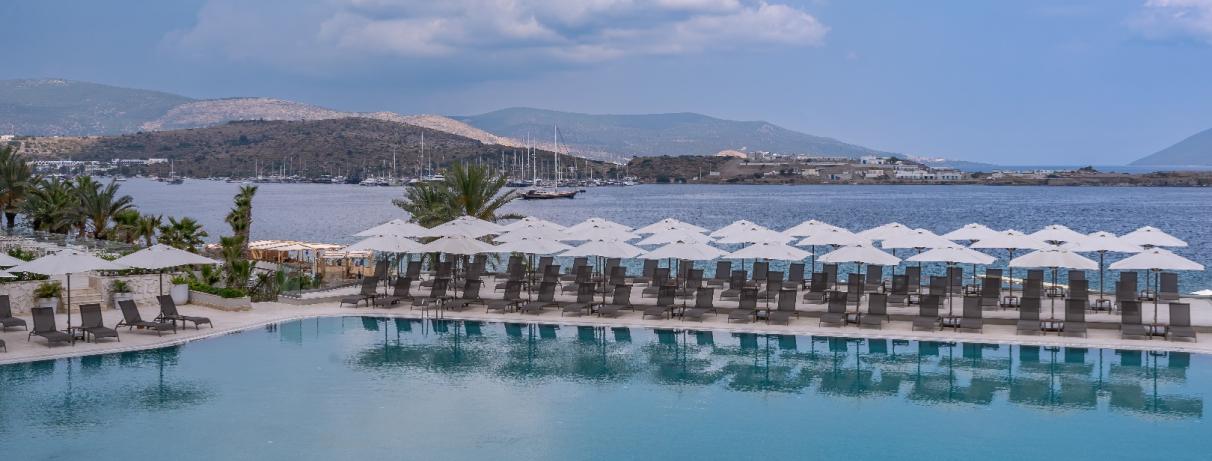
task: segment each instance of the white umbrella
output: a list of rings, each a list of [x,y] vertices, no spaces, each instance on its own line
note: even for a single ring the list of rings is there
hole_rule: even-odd
[[[579,227],[575,226],[568,229],[563,232],[564,236],[559,240],[574,241],[609,240],[624,241],[639,238],[639,235],[615,226],[598,224]]]
[[[576,257],[598,256],[608,258],[635,258],[645,253],[644,250],[621,241],[617,240],[591,240],[563,252],[560,256]]]
[[[786,243],[793,238],[782,233],[760,226],[754,225],[747,228],[739,229],[724,236],[719,238],[716,242],[726,244],[755,243],[764,243],[769,242]]]
[[[1079,242],[1085,238],[1085,234],[1073,230],[1065,226],[1057,224],[1051,224],[1029,235],[1037,239],[1057,245],[1068,242]]]
[[[984,265],[991,264],[997,258],[957,244],[956,245],[931,249],[908,258],[907,261],[920,262],[942,262],[948,265],[948,277],[950,277],[950,269],[957,264],[979,264]],[[947,284],[949,314],[953,314],[954,299],[950,293],[952,285],[950,279]]]
[[[618,223],[601,218],[593,217],[569,227],[565,230],[571,234],[578,233],[585,229],[592,227],[601,227],[613,229],[622,232],[632,232],[633,228]]]
[[[816,220],[808,220],[783,231],[783,234],[794,237],[806,237],[814,234],[818,232],[834,229],[842,229],[842,228]]]
[[[729,259],[763,259],[774,260],[797,261],[802,260],[808,257],[809,253],[781,242],[775,241],[765,241],[752,244],[734,252],[725,255],[724,258]]]
[[[977,241],[992,237],[998,234],[998,231],[992,229],[984,225],[976,223],[971,223],[942,235],[942,237],[951,240],[960,240]]]
[[[210,265],[219,264],[218,261],[193,253],[163,244],[158,244],[135,252],[117,259],[112,262],[125,266],[153,270],[157,270],[190,265]],[[162,279],[163,273],[161,271],[159,292],[163,294]]]
[[[919,228],[908,232],[903,232],[885,239],[881,243],[881,247],[885,249],[906,249],[911,248],[919,250],[933,248],[941,248],[951,246],[956,246],[955,242],[940,236],[928,230]]]
[[[870,241],[861,237],[846,229],[834,226],[812,232],[796,243],[797,246],[811,246],[811,272],[816,272],[815,266],[816,260],[815,247],[827,245],[830,246],[849,246],[869,244]]]
[[[0,270],[0,278],[16,278],[16,276],[6,271]]]
[[[19,265],[26,262],[22,260],[7,254],[8,253],[0,253],[0,267],[9,267]]]
[[[900,263],[900,259],[878,248],[873,247],[869,244],[857,244],[859,245],[846,246],[820,256],[819,260],[826,263],[844,263],[849,262],[863,264],[874,264],[879,265],[894,266]]]
[[[521,253],[546,255],[558,253],[572,248],[572,247],[556,240],[540,238],[519,237],[519,238],[494,246],[494,251],[502,253]]]
[[[419,253],[442,253],[458,255],[471,255],[483,253],[491,253],[495,251],[493,246],[474,238],[463,235],[450,235],[422,245],[415,251]]]
[[[88,253],[72,249],[66,249],[10,268],[7,272],[22,272],[33,273],[51,276],[56,275],[65,275],[67,283],[66,289],[67,295],[67,327],[71,329],[71,274],[87,272],[98,270],[121,270],[126,269],[130,267],[114,262],[105,260]]]
[[[897,222],[893,222],[858,232],[857,235],[868,240],[880,241],[910,233],[915,230]]]
[[[1082,241],[1063,245],[1063,247],[1077,252],[1097,252],[1099,256],[1099,302],[1104,301],[1104,270],[1105,254],[1108,252],[1137,253],[1143,250],[1141,246],[1129,243],[1111,233],[1103,231],[1099,231],[1088,234]]]
[[[725,256],[727,252],[700,242],[674,241],[645,254],[642,256],[646,259],[676,259],[681,260],[704,261],[716,259]]]
[[[470,216],[462,216],[428,229],[418,237],[432,237],[463,236],[471,238],[476,238],[488,235],[505,233],[505,229],[501,226],[494,223]]]
[[[1053,286],[1057,285],[1057,273],[1059,268],[1090,270],[1097,269],[1098,263],[1069,250],[1057,248],[1042,250],[1038,250],[1013,259],[1009,263],[1009,267],[1040,268],[1050,268],[1053,272]],[[1055,298],[1052,298],[1052,316],[1054,319],[1055,309]]]
[[[1138,245],[1152,247],[1187,247],[1187,243],[1177,238],[1172,236],[1157,228],[1149,226],[1145,226],[1119,237],[1126,242]]]
[[[523,238],[533,239],[538,238],[554,240],[561,240],[567,237],[566,231],[552,227],[533,224],[529,224],[522,226],[515,226],[508,231],[496,237],[494,240],[501,242],[511,241]]]
[[[380,235],[396,235],[413,237],[422,235],[428,230],[417,224],[409,222],[403,219],[394,219],[387,222],[370,228],[358,233],[353,236],[364,237],[368,237]]]
[[[652,234],[663,230],[672,229],[683,229],[697,233],[702,233],[707,232],[707,229],[672,218],[666,218],[635,230],[634,232],[638,234]]]
[[[1164,270],[1201,271],[1205,269],[1203,265],[1164,249],[1158,248],[1151,248],[1111,264],[1110,268],[1114,270],[1149,270],[1160,276],[1160,272]],[[1154,294],[1155,307],[1154,324],[1157,324],[1157,313],[1159,298],[1159,293]],[[1159,281],[1157,285],[1160,292]]]
[[[712,242],[711,238],[698,232],[679,228],[673,228],[671,229],[663,229],[636,243],[636,245],[660,245],[680,241],[690,243],[697,243],[704,244]]]
[[[415,241],[402,236],[394,235],[381,235],[367,238],[346,247],[342,251],[373,251],[389,253],[411,253],[416,252],[423,245]]]
[[[709,234],[709,236],[716,238],[720,238],[733,235],[738,232],[742,232],[755,227],[765,229],[765,227],[749,221],[747,220],[737,220]]]
[[[1016,230],[1008,229],[979,240],[972,244],[969,248],[980,249],[1002,249],[1007,250],[1010,259],[1013,260],[1015,251],[1022,250],[1039,250],[1050,248],[1050,245],[1034,237],[1025,234]],[[1009,278],[1010,298],[1015,299],[1013,295],[1013,267],[1009,267]]]
[[[502,226],[506,232],[511,232],[523,227],[533,227],[548,228],[560,231],[565,230],[566,227],[553,222],[530,216],[529,216]]]

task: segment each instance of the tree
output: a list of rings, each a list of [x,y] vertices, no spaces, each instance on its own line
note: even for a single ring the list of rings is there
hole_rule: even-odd
[[[234,206],[224,220],[232,227],[233,235],[243,240],[240,244],[241,251],[246,250],[249,240],[252,221],[252,205],[253,199],[258,189],[257,186],[247,185],[241,187],[234,199]]]
[[[162,221],[162,217],[158,215],[145,214],[140,216],[136,226],[137,227],[136,236],[143,239],[146,246],[151,246]]]
[[[31,188],[21,207],[22,212],[34,230],[62,234],[67,234],[81,221],[80,216],[79,198],[75,191],[74,183],[70,181],[64,181],[58,178],[40,180],[37,187]]]
[[[168,224],[162,224],[160,227],[160,233],[159,242],[173,247],[195,253],[198,253],[197,247],[203,243],[203,239],[208,235],[194,219],[185,217],[180,220],[170,217]]]
[[[128,195],[118,195],[119,186],[115,180],[106,185],[102,185],[88,176],[77,177],[76,190],[80,198],[81,215],[88,219],[95,239],[106,239],[110,238],[108,226],[112,218],[125,210],[133,208],[133,199]]]
[[[6,229],[11,231],[14,226],[17,214],[25,200],[40,180],[34,174],[22,155],[18,154],[13,147],[0,148],[0,209],[4,214],[6,222]]]
[[[502,219],[515,219],[521,217],[515,214],[497,215],[503,206],[519,197],[518,191],[501,192],[507,181],[505,175],[495,173],[489,167],[457,163],[448,171],[443,182],[430,182],[413,185],[407,189],[403,198],[392,200],[394,204],[410,214],[414,221],[426,227],[431,227],[464,215],[470,216],[492,222]]]
[[[139,237],[139,223],[141,215],[137,209],[129,208],[116,213],[113,217],[114,226],[113,231],[116,237],[124,243],[133,244]]]

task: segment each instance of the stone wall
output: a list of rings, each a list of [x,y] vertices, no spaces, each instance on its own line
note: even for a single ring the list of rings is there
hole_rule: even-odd
[[[159,276],[155,274],[144,275],[113,277],[104,277],[89,275],[72,275],[72,282],[73,292],[89,291],[93,292],[89,298],[81,301],[98,302],[96,295],[100,296],[101,304],[106,308],[116,308],[112,301],[109,290],[109,284],[116,279],[126,280],[130,287],[135,300],[141,307],[150,304],[156,305],[155,297],[158,293],[159,285]],[[0,283],[0,294],[8,294],[10,301],[10,305],[15,312],[26,313],[35,303],[32,292],[44,281],[21,281],[15,282]],[[66,276],[54,276],[50,280],[57,280],[66,287]],[[170,275],[165,273],[165,293],[168,293]],[[79,304],[75,298],[72,304]]]

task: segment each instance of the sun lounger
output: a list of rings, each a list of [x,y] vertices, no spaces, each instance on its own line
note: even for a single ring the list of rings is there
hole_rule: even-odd
[[[641,292],[641,297],[656,297],[659,293],[661,288],[673,282],[670,278],[670,268],[658,268],[654,270],[651,281]]]
[[[1159,274],[1159,284],[1160,286],[1158,291],[1159,301],[1165,302],[1178,301],[1180,297],[1178,289],[1178,275],[1173,272],[1163,272]]]
[[[613,295],[610,303],[598,306],[597,312],[599,316],[606,317],[617,317],[620,313],[622,309],[628,308],[635,309],[631,303],[630,298],[632,286],[628,285],[617,285],[614,289]]]
[[[108,338],[120,339],[117,331],[104,326],[100,305],[95,303],[90,304],[83,304],[79,306],[81,321],[80,327],[87,335],[91,335],[95,343],[98,339]]]
[[[746,272],[742,270],[735,270],[731,273],[727,290],[722,291],[720,295],[721,299],[739,298],[741,292],[746,286]]]
[[[474,304],[481,304],[485,301],[481,300],[480,289],[482,281],[478,279],[467,279],[464,283],[464,287],[462,292],[459,297],[450,299],[445,307],[446,309],[457,310],[464,309]]]
[[[768,271],[764,287],[759,293],[759,299],[769,301],[775,299],[779,292],[783,287],[783,273],[780,271]]]
[[[521,293],[522,281],[510,281],[506,283],[504,294],[502,299],[492,299],[484,301],[486,312],[493,311],[505,312],[517,307],[521,301]]]
[[[593,283],[585,282],[580,284],[575,302],[564,305],[561,310],[561,316],[567,315],[576,316],[580,316],[591,312],[595,292]]]
[[[992,277],[987,272],[986,276],[982,281],[980,299],[980,303],[982,307],[988,307],[997,308],[999,304],[1002,283],[1000,277]]]
[[[20,326],[27,330],[29,330],[25,319],[15,318],[12,314],[9,295],[5,294],[6,295],[0,295],[0,330],[4,330],[10,327]]]
[[[657,268],[659,264],[658,260],[649,259],[644,261],[640,277],[631,278],[629,283],[636,284],[650,284]]]
[[[888,301],[890,295],[882,293],[873,293],[869,295],[867,312],[861,315],[859,319],[859,326],[862,328],[882,328],[884,322],[888,321],[887,309]]]
[[[864,285],[862,275],[857,273],[852,273],[848,275],[847,292],[847,300],[855,302],[857,306],[861,301],[864,291]]]
[[[656,317],[663,318],[672,316],[672,311],[676,293],[676,287],[670,286],[665,286],[660,288],[657,298],[657,302],[656,306],[646,307],[643,312],[642,317]]]
[[[921,268],[917,266],[906,267],[904,274],[906,274],[908,293],[920,293],[921,289],[921,283],[922,279],[921,274]]]
[[[1086,300],[1080,299],[1067,299],[1065,305],[1065,319],[1061,330],[1059,334],[1062,336],[1086,336],[1088,328],[1085,320]]]
[[[751,286],[758,287],[766,280],[767,273],[769,270],[769,263],[764,261],[755,261],[752,266],[752,272]]]
[[[573,282],[565,284],[561,287],[561,293],[577,293],[582,283],[590,283],[592,275],[592,267],[583,264],[583,266],[575,267],[575,274],[571,275]],[[561,281],[565,278],[570,276],[562,276]]]
[[[1170,312],[1169,321],[1169,325],[1166,332],[1166,338],[1169,340],[1181,339],[1194,341],[1197,339],[1196,332],[1192,326],[1190,315],[1190,303],[1169,303]]]
[[[170,295],[161,295],[156,297],[161,309],[160,314],[153,320],[158,321],[168,321],[175,322],[180,321],[183,328],[185,327],[185,322],[191,322],[197,330],[200,324],[205,324],[210,325],[213,329],[213,323],[208,317],[182,315],[178,311],[174,301]]]
[[[886,304],[904,305],[908,303],[909,285],[907,276],[903,274],[892,275],[891,287],[888,295],[886,299]]]
[[[827,311],[821,315],[818,322],[818,326],[842,327],[846,324],[848,297],[848,293],[837,291],[829,292],[828,298]]]
[[[134,328],[138,328],[156,331],[158,336],[162,331],[170,331],[176,332],[176,322],[164,322],[158,321],[150,322],[142,320],[141,315],[136,305],[133,300],[124,300],[118,302],[121,311],[123,315],[123,320],[116,325],[116,327],[127,326],[128,330]]]
[[[737,321],[744,323],[748,323],[756,318],[756,313],[758,296],[758,292],[757,288],[743,288],[740,292],[738,303],[738,308],[729,311],[727,322]]]
[[[826,274],[826,279],[830,287],[838,286],[842,284],[842,280],[839,279],[838,265],[835,263],[828,263],[823,265],[822,271]]]
[[[338,305],[351,304],[355,307],[362,302],[366,300],[368,307],[379,294],[377,290],[379,280],[373,277],[367,277],[362,279],[360,290],[357,295],[343,297],[340,301]]]
[[[1019,309],[1019,319],[1017,323],[1017,334],[1030,334],[1037,335],[1041,333],[1040,313],[1041,311],[1041,302],[1039,297],[1023,297]]]
[[[793,288],[779,291],[778,299],[776,309],[767,313],[767,324],[779,324],[788,325],[790,321],[791,316],[799,317],[799,313],[796,308],[797,296],[796,290]]]
[[[695,300],[695,305],[691,308],[686,309],[683,313],[683,320],[697,320],[702,321],[707,313],[715,313],[715,307],[713,302],[714,294],[714,288],[704,287],[697,289]]]
[[[678,298],[688,299],[694,297],[697,292],[697,289],[703,286],[703,269],[691,269],[686,271],[685,277],[680,288],[675,292]]]
[[[715,271],[711,279],[707,281],[707,286],[718,287],[723,287],[728,281],[731,274],[731,261],[717,261]]]
[[[803,286],[809,281],[805,279],[805,264],[801,263],[793,263],[789,265],[787,278],[785,282],[783,282],[783,288],[788,289],[797,289]]]
[[[397,277],[392,289],[392,294],[388,296],[380,296],[372,300],[372,305],[375,306],[387,307],[395,305],[400,301],[413,299],[410,293],[411,284],[413,280],[406,276],[402,277]]]
[[[958,331],[983,332],[982,298],[977,297],[967,296],[963,298],[963,309],[962,316],[956,328]]]
[[[560,281],[578,281],[582,271],[588,272],[592,269],[588,264],[588,257],[575,257],[572,267],[569,268],[567,273],[561,276]]]
[[[864,287],[867,292],[883,291],[883,265],[868,265],[866,274]]]
[[[34,336],[42,337],[48,341],[47,345],[59,342],[71,342],[74,346],[74,338],[66,332],[57,330],[53,308],[47,307],[36,307],[31,309],[33,320],[33,329],[27,334],[27,341]]]
[[[930,294],[923,296],[919,308],[919,315],[913,320],[912,331],[923,330],[934,331],[939,329],[941,324],[939,313],[939,308],[941,304],[941,299],[938,295]]]
[[[1125,339],[1149,339],[1150,335],[1148,330],[1143,324],[1141,302],[1134,300],[1125,300],[1120,303],[1121,315],[1121,337]]]
[[[818,272],[812,274],[808,292],[803,295],[803,301],[810,303],[821,303],[825,302],[828,286],[828,274],[822,272]]]
[[[521,313],[526,314],[540,314],[548,307],[555,305],[554,297],[557,282],[553,281],[545,281],[540,284],[539,293],[536,300],[523,303],[518,308]]]

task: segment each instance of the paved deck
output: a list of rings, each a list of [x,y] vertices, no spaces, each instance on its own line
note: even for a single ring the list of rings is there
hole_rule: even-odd
[[[1173,342],[1158,338],[1151,340],[1121,340],[1117,327],[1119,315],[1103,313],[1087,313],[1090,334],[1086,338],[1059,337],[1053,333],[1041,336],[1017,335],[1013,321],[1019,314],[1014,310],[984,310],[985,321],[984,333],[958,333],[951,330],[930,332],[912,331],[909,319],[918,312],[916,307],[888,307],[893,319],[880,330],[862,329],[852,326],[841,328],[819,327],[816,317],[826,308],[820,304],[800,304],[801,318],[791,320],[790,325],[768,325],[764,322],[748,323],[727,323],[727,314],[711,315],[703,322],[672,319],[641,318],[641,312],[625,311],[619,318],[601,318],[594,316],[562,317],[557,309],[550,309],[539,315],[488,313],[480,306],[458,312],[448,311],[440,313],[447,319],[518,322],[556,323],[560,324],[701,330],[781,334],[972,342],[1121,349],[1165,350],[1212,354],[1212,302],[1206,299],[1183,299],[1192,304],[1193,322],[1201,332],[1197,342]],[[18,328],[0,332],[0,339],[7,341],[8,353],[0,352],[0,364],[157,348],[242,331],[277,322],[314,317],[356,315],[420,318],[436,314],[410,309],[406,303],[391,309],[341,306],[334,302],[300,305],[272,302],[255,304],[251,311],[229,312],[194,305],[178,306],[182,314],[210,317],[217,327],[188,328],[172,334],[157,336],[154,332],[120,329],[121,341],[108,340],[98,343],[48,346],[43,339],[36,337],[27,342],[27,333]],[[103,313],[106,325],[114,326],[121,318],[120,311],[108,310]],[[654,304],[654,298],[640,298],[637,289],[632,300],[639,304]],[[149,319],[155,317],[155,307],[141,306],[143,317]],[[735,301],[718,301],[716,305],[722,308],[735,307]],[[1152,319],[1152,303],[1144,308],[1146,322]],[[66,314],[56,318],[60,329],[67,324]],[[1161,322],[1166,322],[1166,304],[1159,310]],[[1044,299],[1043,314],[1048,315],[1050,302]],[[573,297],[560,295],[558,301],[571,301]],[[501,296],[484,289],[485,297]],[[1058,315],[1063,311],[1062,302],[1058,300]],[[957,315],[961,303],[956,297]],[[32,321],[26,313],[24,317],[32,326]]]

